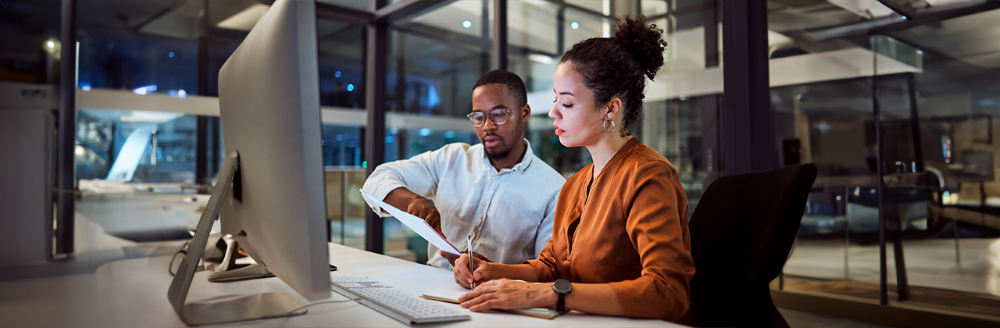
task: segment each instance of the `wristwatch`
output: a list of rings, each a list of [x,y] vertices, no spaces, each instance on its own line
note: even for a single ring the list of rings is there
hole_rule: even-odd
[[[553,290],[558,294],[558,299],[556,307],[556,311],[565,311],[565,296],[571,292],[572,292],[572,284],[568,281],[564,279],[557,279],[552,286]]]

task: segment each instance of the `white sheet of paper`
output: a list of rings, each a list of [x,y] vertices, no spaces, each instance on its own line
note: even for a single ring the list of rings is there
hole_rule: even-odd
[[[447,300],[453,303],[460,303],[458,300],[460,296],[461,296],[471,291],[471,289],[467,289],[459,285],[455,284],[447,287],[424,293],[421,295],[423,296],[435,299]]]
[[[461,255],[461,252],[452,244],[447,240],[441,237],[425,220],[400,210],[382,201],[375,198],[363,190],[359,190],[365,198],[375,203],[384,210],[439,249],[454,255]]]

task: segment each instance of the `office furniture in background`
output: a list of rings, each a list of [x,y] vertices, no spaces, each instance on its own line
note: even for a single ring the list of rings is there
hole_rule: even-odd
[[[786,261],[798,230],[808,196],[817,174],[817,167],[810,163],[763,172],[721,177],[712,183],[703,195],[689,222],[692,251],[696,272],[691,284],[692,301],[700,326],[756,326],[789,327],[772,302],[768,284],[776,278]]]
[[[53,172],[50,168],[53,157],[52,144],[55,117],[50,109],[57,107],[55,90],[52,86],[5,82],[0,84],[0,270],[12,268],[45,264],[52,258],[53,238]]]

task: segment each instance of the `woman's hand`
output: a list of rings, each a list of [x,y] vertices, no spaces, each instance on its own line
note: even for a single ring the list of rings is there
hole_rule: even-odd
[[[442,257],[446,258],[453,267],[455,266],[455,262],[460,256],[449,253],[442,250],[438,252]],[[475,252],[473,252],[473,256],[477,262],[480,261],[493,262],[483,255]]]
[[[554,306],[558,296],[552,288],[550,283],[531,283],[506,279],[485,280],[472,291],[460,297],[461,306],[475,312],[481,312],[493,309],[522,309]]]
[[[491,265],[490,261],[483,261],[477,258],[473,263],[475,267],[473,271],[470,272],[469,265],[469,257],[467,253],[463,253],[453,262],[455,282],[465,288],[471,288],[471,283],[476,281],[477,285],[484,279],[490,279]]]

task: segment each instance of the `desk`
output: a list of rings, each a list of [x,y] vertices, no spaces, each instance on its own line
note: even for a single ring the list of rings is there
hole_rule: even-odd
[[[95,273],[4,282],[0,284],[0,327],[187,327],[175,314],[167,299],[167,290],[172,278],[167,272],[170,256],[111,262],[100,267]],[[366,276],[415,295],[454,284],[452,272],[351,248],[336,244],[329,244],[330,262],[338,266],[338,271],[331,272],[332,276]],[[675,324],[657,320],[643,320],[590,315],[574,312],[549,320],[498,312],[472,313],[455,304],[438,303],[464,313],[471,313],[472,320],[450,323],[417,326],[453,327],[680,327]],[[301,316],[217,325],[208,327],[408,327],[403,324],[356,302],[311,305],[308,313]],[[287,292],[304,305],[312,304],[278,279],[274,278],[228,283],[208,283],[209,272],[198,272],[195,277],[188,298],[190,302],[227,295],[240,295],[276,291]],[[344,296],[334,293],[329,300],[344,300]]]

